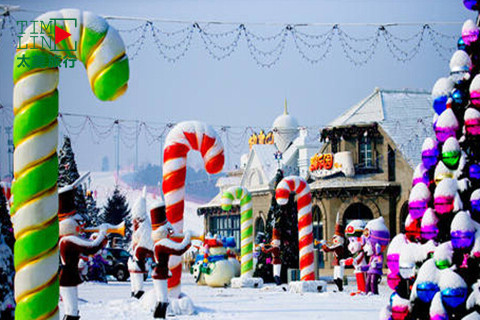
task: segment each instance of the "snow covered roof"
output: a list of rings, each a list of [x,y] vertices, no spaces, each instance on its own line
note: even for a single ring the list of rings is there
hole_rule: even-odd
[[[424,91],[412,90],[408,89],[402,90],[388,90],[376,88],[373,93],[359,103],[348,110],[329,124],[330,127],[351,125],[356,124],[364,124],[376,122],[381,126],[392,139],[398,148],[409,163],[413,167],[420,162],[421,152],[420,152],[424,139],[433,135],[433,131],[431,121],[433,114],[431,93]]]
[[[381,187],[398,186],[398,183],[394,183],[386,181],[380,180],[371,180],[372,176],[367,174],[368,175],[358,175],[351,178],[343,176],[335,176],[334,180],[333,178],[320,179],[310,184],[311,189],[319,189],[342,188],[368,187]]]

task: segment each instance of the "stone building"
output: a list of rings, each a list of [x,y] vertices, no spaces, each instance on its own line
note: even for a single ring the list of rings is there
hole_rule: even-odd
[[[431,98],[428,92],[409,90],[389,90],[375,89],[373,93],[334,120],[325,128],[321,130],[321,143],[312,140],[305,129],[300,128],[294,117],[285,112],[274,121],[273,127],[275,143],[271,145],[254,145],[244,162],[243,172],[236,173],[236,178],[228,177],[223,181],[219,181],[220,194],[209,203],[199,208],[197,213],[205,216],[205,230],[215,233],[233,233],[239,225],[239,207],[228,213],[222,212],[220,208],[221,193],[227,187],[234,184],[244,186],[252,192],[255,234],[263,230],[273,193],[273,179],[278,168],[283,169],[285,175],[298,174],[308,180],[312,191],[313,205],[312,210],[314,235],[315,239],[330,239],[333,235],[337,214],[344,224],[354,219],[368,220],[376,217],[383,216],[393,235],[402,230],[407,211],[407,204],[414,168],[420,162],[421,146],[425,138],[431,135],[432,125]],[[276,161],[273,154],[280,150],[283,156],[281,160]],[[330,258],[327,254],[325,258],[325,266],[329,266]],[[238,219],[238,224],[229,223],[231,219]]]

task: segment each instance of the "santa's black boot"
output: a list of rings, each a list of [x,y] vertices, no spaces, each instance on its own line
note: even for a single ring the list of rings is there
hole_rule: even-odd
[[[154,313],[154,318],[157,319],[165,319],[166,317],[166,313],[168,305],[168,303],[161,302],[157,302]]]
[[[133,296],[134,297],[137,299],[139,299],[143,296],[144,292],[143,290],[139,290],[141,291],[137,291]]]
[[[64,316],[63,320],[79,320],[80,318],[80,316],[64,315]]]
[[[335,279],[334,281],[337,286],[339,291],[342,292],[343,290],[343,280],[339,278]]]
[[[279,276],[274,276],[274,279],[277,286],[281,285],[282,283],[282,282]]]

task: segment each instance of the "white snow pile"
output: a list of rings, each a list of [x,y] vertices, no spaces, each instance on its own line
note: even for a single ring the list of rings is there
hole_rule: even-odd
[[[327,289],[327,285],[326,281],[320,280],[314,280],[312,281],[291,281],[289,284],[289,292],[292,293],[318,292],[325,292]]]
[[[407,242],[405,235],[403,233],[399,233],[393,238],[388,247],[387,254],[388,255],[392,254],[396,254],[400,253],[401,250],[403,246],[404,246],[408,243]]]
[[[472,67],[472,63],[471,59],[467,53],[465,51],[461,50],[457,50],[453,55],[451,59],[449,64],[451,73],[452,72],[459,72],[463,71],[468,72]]]
[[[466,121],[468,120],[479,119],[480,117],[480,112],[474,108],[468,108],[465,112],[464,116],[464,120]]]
[[[480,74],[477,74],[472,81],[469,88],[470,92],[476,91],[480,91]]]
[[[436,125],[437,127],[442,128],[453,128],[456,130],[459,126],[458,120],[456,118],[454,114],[452,109],[446,109],[438,118]]]
[[[455,216],[451,224],[451,232],[456,231],[475,231],[475,227],[470,216],[470,214],[464,211],[459,211]]]
[[[231,279],[231,287],[234,288],[260,288],[262,287],[264,283],[262,278],[254,277],[236,277]]]
[[[437,292],[432,300],[430,308],[430,317],[433,318],[436,316],[443,316],[445,320],[446,318],[447,320],[447,313],[445,309],[441,300],[441,293]]]
[[[423,183],[417,183],[412,189],[409,198],[409,202],[417,201],[420,200],[424,200],[429,201],[431,197],[431,194],[427,186]]]
[[[439,220],[435,212],[432,208],[427,208],[422,218],[421,224],[422,228],[424,226],[436,225],[437,224]]]
[[[440,77],[435,83],[432,90],[432,98],[435,99],[442,96],[448,96],[454,88],[454,83],[450,78],[444,77]]]
[[[441,181],[437,186],[435,190],[434,195],[435,198],[443,196],[444,197],[452,197],[456,195],[458,188],[457,181],[455,180],[450,178],[446,178]]]
[[[442,148],[442,152],[449,152],[456,151],[460,151],[460,147],[459,143],[457,139],[453,137],[449,137],[445,142]]]
[[[438,284],[441,291],[442,291],[448,288],[465,288],[468,286],[467,285],[461,276],[456,273],[450,269],[445,269],[440,271],[440,279]]]
[[[452,261],[453,253],[453,249],[452,245],[450,241],[441,244],[435,249],[433,257],[435,261],[441,261],[446,260],[451,262]]]

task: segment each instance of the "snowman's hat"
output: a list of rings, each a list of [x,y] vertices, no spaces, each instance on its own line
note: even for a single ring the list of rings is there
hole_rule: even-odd
[[[82,175],[75,181],[71,184],[67,185],[63,187],[58,190],[59,206],[58,215],[60,222],[68,218],[72,218],[76,214],[75,197],[75,192],[76,188],[83,180],[89,176],[90,172],[88,171]]]
[[[166,217],[166,211],[165,204],[161,197],[160,198],[160,199],[156,201],[150,210],[150,214],[152,227],[152,231],[157,229],[161,226],[166,224],[168,221]]]

